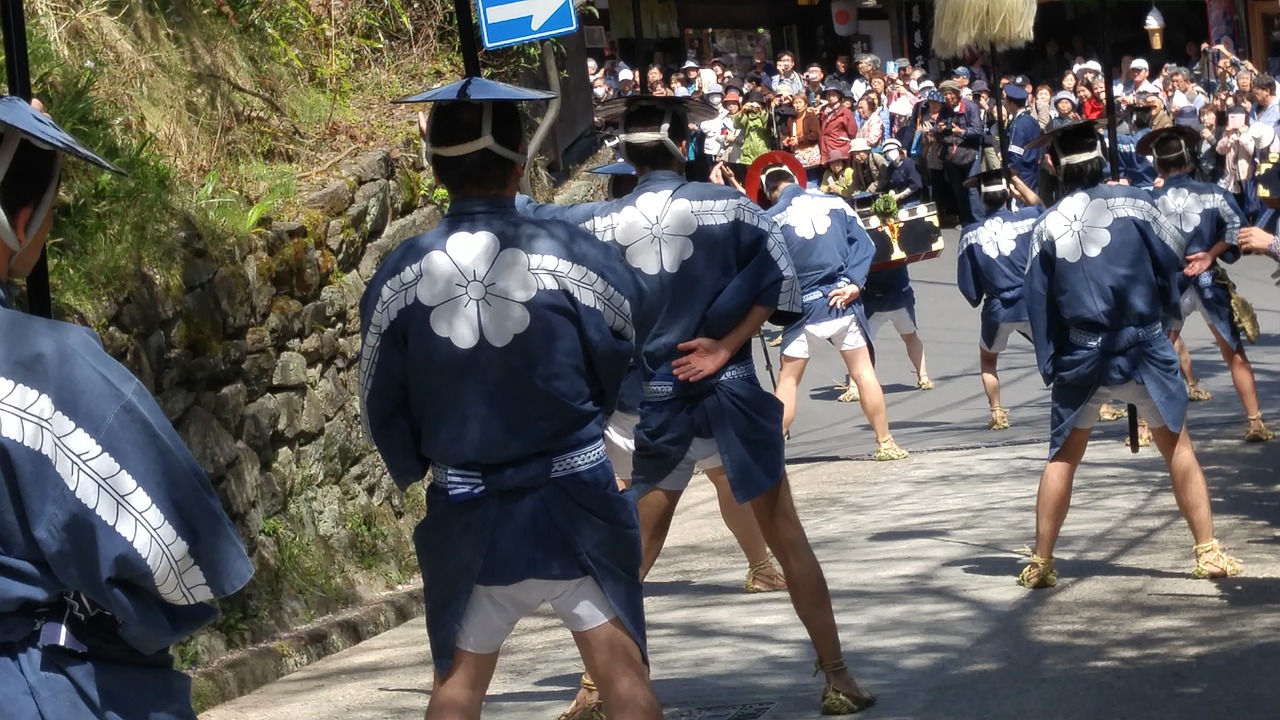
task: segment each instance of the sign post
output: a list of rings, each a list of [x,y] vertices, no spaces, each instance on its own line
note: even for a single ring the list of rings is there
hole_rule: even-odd
[[[476,0],[482,41],[485,48],[491,50],[573,33],[578,30],[578,17],[573,0]],[[461,3],[466,0],[454,0]]]

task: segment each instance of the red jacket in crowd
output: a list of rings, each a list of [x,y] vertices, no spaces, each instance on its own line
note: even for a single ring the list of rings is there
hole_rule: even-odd
[[[850,151],[851,139],[857,135],[858,128],[851,111],[841,105],[834,111],[827,109],[822,110],[820,146],[823,164],[828,161],[829,153],[833,150],[840,150],[846,153]]]

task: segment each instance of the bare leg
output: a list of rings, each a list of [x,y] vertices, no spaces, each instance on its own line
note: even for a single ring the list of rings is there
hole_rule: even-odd
[[[436,675],[433,689],[425,715],[425,720],[479,720],[484,698],[494,673],[499,654],[477,654],[456,648],[454,660],[447,675],[442,679]]]
[[[878,439],[888,437],[890,433],[887,418],[887,411],[883,391],[871,360],[868,348],[864,347],[841,352],[851,379],[859,391],[861,408]]]
[[[635,640],[629,635],[619,620],[615,618],[608,623],[584,632],[574,632],[573,636],[589,676],[596,678],[605,710],[611,720],[661,720],[663,713],[651,686],[648,668],[645,664]]]
[[[785,476],[779,484],[750,503],[765,538],[787,577],[790,598],[797,615],[806,629],[820,662],[833,662],[842,658],[842,649],[831,603],[831,596],[821,567],[808,540],[793,503],[788,481]],[[826,673],[827,683],[857,698],[865,695],[846,668]]]
[[[1035,554],[1046,559],[1052,558],[1055,545],[1069,509],[1074,476],[1086,450],[1091,429],[1072,429],[1062,447],[1047,464],[1040,481],[1036,506],[1036,541]]]
[[[998,376],[998,354],[980,349],[980,367],[983,385],[989,404],[992,409],[1001,407],[1000,396],[1000,384]]]
[[[727,475],[723,467],[707,469],[706,474],[716,490],[721,514],[726,526],[734,536],[750,565],[768,561],[768,548],[755,517],[749,506],[740,504],[735,499],[730,488]]]
[[[1169,468],[1175,498],[1178,506],[1189,526],[1196,544],[1206,543],[1213,539],[1214,533],[1213,522],[1206,482],[1185,426],[1177,434],[1166,427],[1153,428],[1154,441]]]
[[[1169,336],[1178,354],[1181,372],[1188,386],[1189,396],[1190,401],[1203,401],[1212,399],[1212,395],[1199,387],[1199,380],[1194,374],[1191,357],[1186,343],[1181,339],[1179,331],[1172,331]]]
[[[1210,327],[1221,354],[1231,373],[1233,384],[1241,401],[1246,417],[1250,418],[1250,428],[1263,426],[1261,420],[1251,420],[1259,416],[1260,410],[1256,388],[1255,374],[1243,347],[1236,348],[1211,325]]]
[[[706,470],[706,475],[715,487],[723,521],[735,538],[748,561],[748,570],[744,584],[745,591],[749,593],[769,592],[785,589],[786,579],[770,559],[768,548],[754,514],[749,505],[739,504],[733,495],[727,474],[722,466]]]
[[[808,363],[808,359],[790,357],[782,354],[780,362],[778,381],[775,395],[783,404],[783,424],[782,428],[784,435],[788,433],[796,412],[798,387]]]
[[[637,503],[639,515],[643,557],[640,573],[641,581],[645,578],[661,552],[668,534],[681,493],[657,488],[644,495]]]
[[[922,385],[929,382],[923,343],[917,332],[901,335],[909,358],[915,369],[918,376],[918,382]]]

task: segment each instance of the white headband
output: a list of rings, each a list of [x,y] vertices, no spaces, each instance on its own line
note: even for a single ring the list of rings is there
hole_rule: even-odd
[[[31,217],[26,229],[26,237],[30,240],[43,223],[51,208],[56,195],[62,160],[62,153],[54,151],[54,169],[50,183]],[[0,145],[0,181],[7,174],[21,142],[25,140],[44,150],[53,149],[48,146],[33,139],[25,137],[16,131],[6,133]],[[4,213],[0,211],[0,239],[16,254],[22,251],[22,245]]]
[[[523,166],[527,161],[527,156],[509,149],[498,144],[492,134],[492,102],[483,102],[481,131],[480,136],[469,142],[451,146],[432,146],[424,137],[422,149],[422,158],[425,165],[433,155],[438,155],[444,157],[460,157],[486,149]]]
[[[625,151],[625,143],[640,145],[662,143],[672,154],[677,160],[686,161],[686,157],[677,144],[670,138],[669,131],[673,111],[669,106],[665,110],[659,131],[641,131],[627,132],[625,115],[620,124],[617,136],[624,144],[621,153],[624,160],[631,162]]]
[[[992,192],[999,192],[1003,191],[1007,192],[1009,188],[1006,181],[1002,178],[995,184],[982,184],[980,188],[981,192],[985,193]]]

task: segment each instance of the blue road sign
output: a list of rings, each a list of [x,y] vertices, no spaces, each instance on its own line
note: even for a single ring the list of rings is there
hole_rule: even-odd
[[[572,33],[578,29],[578,19],[573,0],[476,0],[483,46],[487,49],[495,49]]]

